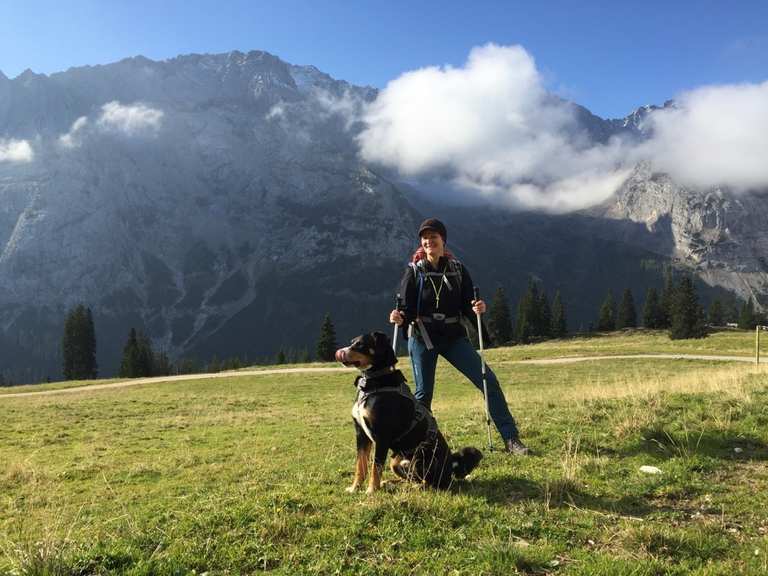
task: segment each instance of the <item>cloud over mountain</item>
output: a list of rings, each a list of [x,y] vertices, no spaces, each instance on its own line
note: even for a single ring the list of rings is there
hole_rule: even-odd
[[[34,155],[33,150],[30,144],[27,140],[8,139],[0,138],[0,162],[19,163],[32,162]]]
[[[159,128],[164,115],[162,111],[141,103],[130,105],[124,105],[117,101],[111,101],[102,106],[100,115],[96,124],[103,129],[110,131],[115,131],[130,136],[142,133],[153,132]]]
[[[757,84],[707,86],[677,96],[675,106],[653,112],[646,121],[654,136],[638,150],[640,156],[648,158],[656,169],[666,172],[682,183],[696,187],[726,185],[740,191],[768,187],[768,82]]]
[[[464,67],[429,67],[409,72],[390,82],[363,114],[364,128],[358,139],[363,159],[396,168],[404,176],[448,182],[468,196],[480,196],[518,207],[560,212],[590,206],[608,198],[618,188],[637,162],[650,161],[656,170],[667,172],[682,182],[701,187],[728,185],[738,189],[768,186],[768,84],[756,85],[705,87],[679,96],[675,107],[652,111],[645,120],[646,141],[614,137],[602,143],[589,139],[576,119],[576,107],[548,92],[531,56],[522,46],[501,46],[490,44],[472,50]]]

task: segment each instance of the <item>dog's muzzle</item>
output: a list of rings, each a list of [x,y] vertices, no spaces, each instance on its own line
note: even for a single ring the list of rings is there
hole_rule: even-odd
[[[353,366],[357,366],[360,362],[353,361],[348,357],[349,347],[343,348],[337,350],[335,354],[335,359],[344,365],[349,367]]]

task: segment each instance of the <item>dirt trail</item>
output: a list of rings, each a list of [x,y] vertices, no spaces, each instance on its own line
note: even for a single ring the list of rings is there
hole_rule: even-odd
[[[92,391],[118,388],[163,382],[168,382],[248,376],[268,375],[273,374],[321,372],[351,372],[355,369],[340,367],[320,367],[318,368],[292,368],[276,369],[231,371],[215,373],[193,374],[140,378],[104,384],[87,385],[51,390],[24,392],[16,393],[0,394],[0,399],[31,396],[42,396],[58,394],[88,392]]]
[[[543,359],[534,359],[496,362],[496,364],[555,364],[612,359],[664,359],[687,360],[730,361],[754,363],[754,357],[731,356],[721,355],[667,354],[630,354],[628,355],[583,356],[549,358]],[[761,359],[761,364],[765,361]]]
[[[192,374],[134,379],[106,384],[97,384],[50,390],[0,394],[0,399],[11,398],[81,393],[110,389],[115,389],[154,383],[251,376],[298,373],[356,372],[354,368],[336,367],[320,367],[314,368],[291,368],[256,370],[247,370],[202,374]],[[754,358],[739,356],[711,355],[677,354],[638,354],[630,355],[582,356],[502,361],[493,364],[559,364],[590,361],[625,359],[658,359],[691,360],[724,361],[754,363]],[[766,361],[761,359],[761,364]]]

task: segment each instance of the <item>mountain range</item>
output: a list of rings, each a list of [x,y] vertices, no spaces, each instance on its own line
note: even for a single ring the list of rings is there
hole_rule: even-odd
[[[137,56],[110,65],[81,67],[46,76],[27,71],[10,80],[0,73],[0,370],[18,382],[59,378],[61,329],[67,309],[81,301],[93,309],[101,375],[115,374],[130,327],[141,329],[173,358],[267,357],[281,350],[313,349],[324,314],[330,313],[341,342],[365,329],[386,328],[386,316],[406,262],[417,242],[414,233],[422,217],[438,216],[449,225],[449,246],[469,268],[487,296],[500,284],[515,301],[532,275],[550,291],[563,290],[573,330],[587,329],[607,291],[632,287],[638,300],[647,287],[659,284],[660,271],[668,261],[697,272],[707,295],[724,291],[765,304],[768,293],[768,263],[763,256],[768,240],[768,204],[760,194],[733,194],[726,189],[690,190],[641,163],[612,198],[596,207],[561,215],[508,211],[492,205],[447,205],[383,168],[363,162],[358,151],[359,117],[349,111],[376,100],[377,90],[336,80],[313,67],[291,65],[264,51],[210,55],[189,55],[158,62]],[[595,141],[603,142],[618,134],[644,138],[642,118],[651,108],[644,106],[623,119],[604,120],[573,103],[580,127]]]

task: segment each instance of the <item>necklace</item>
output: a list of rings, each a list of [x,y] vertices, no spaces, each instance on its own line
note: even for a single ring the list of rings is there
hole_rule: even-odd
[[[427,276],[432,286],[435,293],[435,297],[436,301],[435,310],[439,309],[440,297],[443,288],[444,282],[441,280],[439,289],[435,284],[431,276]],[[445,278],[445,266],[443,272],[443,281]]]

